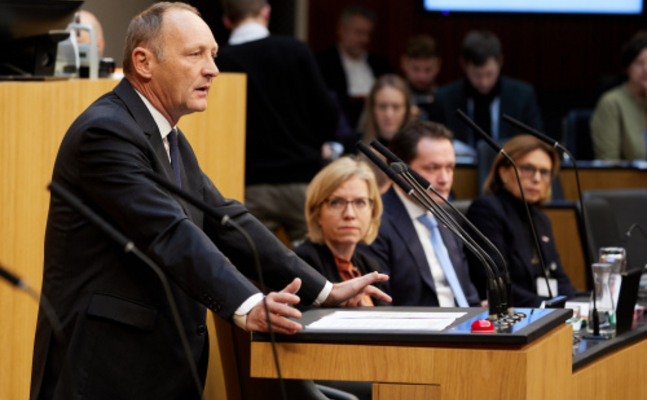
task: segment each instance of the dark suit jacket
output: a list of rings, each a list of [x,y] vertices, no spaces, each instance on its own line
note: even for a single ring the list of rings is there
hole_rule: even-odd
[[[348,95],[348,83],[346,78],[346,74],[343,67],[338,46],[334,46],[317,54],[316,58],[328,88],[334,92],[346,117],[351,129],[355,129],[361,112],[363,108],[363,103],[351,102]],[[373,73],[376,78],[386,74],[394,72],[386,59],[377,55],[369,53],[367,57],[367,62]]]
[[[159,280],[150,268],[122,249],[56,196],[52,196],[46,230],[43,293],[48,297],[62,322],[67,342],[58,343],[41,311],[38,319],[33,362],[31,399],[176,399],[197,398],[186,359]],[[72,125],[63,139],[54,168],[53,180],[71,192],[113,226],[120,230],[162,268],[168,278],[195,361],[205,373],[208,340],[205,330],[206,307],[228,321],[236,309],[258,289],[243,275],[255,276],[251,254],[244,239],[234,230],[206,217],[198,210],[162,190],[143,175],[151,170],[175,181],[158,128],[149,112],[128,81],[123,80],[114,90],[98,99]],[[234,218],[255,239],[269,286],[280,288],[296,276],[302,277],[301,299],[309,305],[325,285],[325,279],[288,250],[236,201],[225,199],[202,171],[185,136],[179,133],[179,147],[182,164],[182,188],[212,206],[217,214]]]
[[[483,196],[474,201],[468,210],[467,217],[499,249],[506,261],[511,276],[513,292],[514,306],[538,307],[546,298],[537,295],[536,277],[544,277],[537,257],[524,205],[505,190],[498,194]],[[531,206],[531,213],[538,236],[545,263],[550,272],[551,277],[557,279],[559,295],[574,297],[575,291],[563,269],[554,241],[550,220],[537,206]],[[485,269],[472,254],[468,254],[471,275],[482,297],[485,298]],[[498,255],[477,236],[473,236],[483,247],[502,270],[503,266]]]
[[[246,158],[246,185],[276,183],[308,183],[322,167],[321,148],[324,142],[333,140],[339,113],[320,72],[311,50],[306,44],[289,37],[271,36],[237,45],[225,46],[220,50],[216,61],[221,71],[247,73]]]
[[[501,76],[501,82],[499,126],[499,141],[503,143],[514,136],[522,132],[501,119],[502,114],[507,114],[536,129],[541,130],[542,126],[541,115],[534,90],[530,85],[521,81]],[[431,107],[430,118],[446,125],[454,134],[455,139],[461,140],[465,143],[476,143],[471,141],[472,132],[467,126],[456,114],[456,109],[460,109],[467,113],[467,104],[468,96],[466,88],[466,79],[461,79],[439,89],[436,93],[435,100]],[[490,127],[482,127],[486,132],[490,133]]]
[[[302,259],[320,273],[327,279],[332,282],[343,282],[336,263],[333,254],[326,245],[315,244],[308,239],[295,249],[295,253]],[[374,272],[384,273],[378,262],[368,255],[356,249],[351,259],[354,267],[363,275]],[[373,285],[388,293],[388,282],[379,282]],[[384,305],[379,300],[373,299],[375,305]]]
[[[435,286],[427,260],[421,243],[404,205],[396,194],[395,189],[391,187],[382,197],[384,205],[384,210],[378,235],[375,241],[367,249],[370,255],[381,263],[385,274],[390,276],[389,285],[394,305],[411,306],[439,306],[435,290]],[[476,289],[470,280],[468,264],[463,249],[462,243],[446,227],[440,224],[440,231],[451,260],[467,300],[471,306],[478,306],[480,302]]]

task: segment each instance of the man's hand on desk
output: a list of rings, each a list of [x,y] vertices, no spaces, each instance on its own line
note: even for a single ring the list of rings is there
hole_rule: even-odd
[[[353,307],[365,305],[363,298],[367,295],[379,300],[390,303],[392,301],[391,297],[375,287],[370,285],[377,282],[383,282],[389,279],[388,275],[381,274],[374,272],[357,278],[339,283],[335,283],[329,295],[322,306],[346,306]]]
[[[301,318],[301,312],[290,305],[292,305],[300,303],[300,298],[295,294],[299,289],[301,285],[301,279],[295,278],[289,285],[280,292],[271,292],[266,297],[267,304],[273,331],[277,333],[286,334],[294,334],[298,331],[302,330],[302,325],[288,319],[285,317]],[[267,320],[263,300],[253,307],[247,315],[246,326],[246,331],[268,332]]]

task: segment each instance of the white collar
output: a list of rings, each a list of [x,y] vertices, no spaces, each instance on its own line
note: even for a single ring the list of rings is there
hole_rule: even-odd
[[[264,26],[258,23],[254,22],[250,22],[241,25],[234,29],[231,34],[228,43],[230,45],[237,45],[265,38],[270,35],[269,30]]]
[[[171,126],[169,122],[163,114],[152,105],[148,99],[135,89],[136,92],[142,100],[153,118],[156,124],[161,135],[162,139],[166,138],[172,129],[176,128]]]
[[[419,217],[429,213],[426,209],[416,202],[416,203],[407,195],[397,188],[393,188],[399,198],[403,204],[409,216],[413,220],[417,220]]]
[[[341,47],[338,46],[338,50],[341,58],[343,62],[345,62],[349,64],[362,64],[367,62],[367,59],[368,55],[366,52],[362,54],[359,59],[356,59],[352,58],[343,51]]]

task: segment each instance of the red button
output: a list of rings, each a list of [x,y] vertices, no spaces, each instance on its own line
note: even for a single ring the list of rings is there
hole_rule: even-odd
[[[486,319],[480,319],[475,321],[474,321],[471,326],[471,332],[474,333],[494,333],[494,325],[490,320]]]

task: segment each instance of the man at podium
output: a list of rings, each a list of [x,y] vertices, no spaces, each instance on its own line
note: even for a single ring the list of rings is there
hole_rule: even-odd
[[[144,175],[151,171],[164,177],[209,205],[217,215],[230,217],[247,231],[256,243],[269,287],[286,289],[266,295],[274,331],[287,334],[297,332],[302,326],[284,317],[301,317],[289,304],[357,304],[366,293],[388,302],[390,298],[369,284],[388,279],[385,275],[374,274],[333,285],[288,250],[238,202],[224,198],[200,169],[189,142],[176,126],[182,116],[206,109],[208,91],[219,71],[213,61],[218,49],[214,36],[194,8],[182,3],[157,3],[133,19],[128,29],[124,66],[125,78],[115,89],[95,102],[73,123],[62,142],[54,168],[53,180],[127,237],[162,268],[169,280],[200,380],[204,382],[209,352],[205,325],[207,308],[247,330],[267,331],[266,316],[262,303],[263,296],[245,276],[256,278],[252,256],[241,234],[157,186]],[[54,193],[51,200],[46,233],[43,292],[50,300],[64,328],[65,342],[56,340],[41,308],[36,333],[32,376],[31,399],[195,399],[199,396],[163,290],[155,274],[143,263],[122,249]]]

